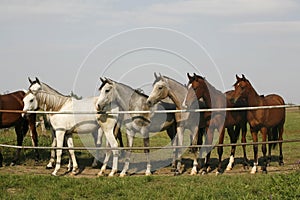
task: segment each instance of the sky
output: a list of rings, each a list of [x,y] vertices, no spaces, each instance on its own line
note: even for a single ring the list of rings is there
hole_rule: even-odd
[[[131,86],[135,88],[143,88],[148,95],[154,78],[153,73],[156,72],[173,78],[184,84],[188,82],[186,73],[196,73],[203,76],[218,89],[224,92],[233,89],[236,74],[245,74],[259,94],[277,93],[283,97],[287,103],[300,103],[300,94],[297,89],[300,84],[299,72],[300,54],[300,1],[294,0],[187,0],[183,1],[171,0],[148,1],[138,0],[127,1],[119,0],[92,0],[88,1],[78,0],[71,1],[63,0],[0,0],[0,56],[1,68],[0,93],[22,89],[27,89],[29,85],[28,77],[33,78],[37,77],[63,94],[68,94],[72,91],[82,97],[98,95],[97,89],[100,83],[99,78],[104,76]]]

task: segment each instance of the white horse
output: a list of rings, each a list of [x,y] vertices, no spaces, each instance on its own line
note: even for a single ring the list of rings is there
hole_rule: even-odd
[[[55,132],[57,143],[57,147],[59,148],[63,146],[64,137],[66,137],[68,147],[74,147],[73,142],[72,133],[93,133],[93,135],[98,135],[99,139],[102,135],[102,130],[104,131],[106,138],[111,147],[118,147],[118,144],[114,136],[113,130],[116,123],[116,118],[112,115],[103,121],[102,120],[99,127],[96,114],[50,114],[50,122]],[[46,111],[72,112],[81,111],[85,111],[96,112],[95,103],[97,98],[93,97],[85,98],[81,100],[77,100],[69,96],[66,96],[61,94],[46,84],[41,82],[36,77],[36,81],[31,81],[29,78],[30,84],[29,91],[23,99],[24,105],[23,111],[42,109]],[[62,149],[57,149],[57,159],[55,168],[51,175],[56,176],[61,164]],[[74,151],[70,149],[69,151],[73,166],[72,174],[77,174],[79,171]],[[117,172],[118,157],[118,151],[114,150],[113,168],[109,175],[112,176]],[[102,168],[99,174],[103,173]],[[101,143],[100,138],[97,143]]]

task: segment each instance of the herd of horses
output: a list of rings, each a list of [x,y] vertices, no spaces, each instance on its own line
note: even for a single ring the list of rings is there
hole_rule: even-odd
[[[102,83],[99,89],[99,96],[85,98],[78,100],[60,93],[37,78],[33,81],[29,79],[30,85],[27,92],[20,91],[0,96],[0,110],[13,110],[34,111],[40,109],[46,111],[71,112],[89,112],[98,114],[48,114],[54,136],[52,146],[57,146],[55,162],[53,151],[48,167],[55,165],[52,175],[56,176],[61,166],[62,148],[65,142],[68,147],[74,147],[72,133],[92,133],[96,147],[101,147],[103,134],[106,138],[106,145],[113,149],[105,152],[105,157],[98,176],[104,175],[111,154],[113,154],[112,168],[108,176],[114,176],[118,171],[118,164],[119,154],[117,138],[121,139],[121,126],[126,130],[128,147],[132,147],[134,138],[137,132],[142,135],[145,149],[146,163],[145,175],[151,175],[151,162],[148,149],[150,142],[149,136],[150,132],[166,131],[173,146],[182,146],[186,130],[190,131],[192,145],[202,145],[204,137],[204,145],[199,152],[197,148],[192,148],[193,155],[193,167],[191,171],[192,175],[198,174],[200,167],[202,174],[208,173],[210,169],[210,153],[213,148],[213,140],[218,136],[218,144],[223,144],[226,128],[229,135],[231,143],[236,143],[242,131],[241,143],[246,143],[247,124],[249,124],[253,142],[258,142],[258,132],[261,131],[262,141],[278,141],[280,150],[279,165],[283,165],[282,140],[285,118],[285,108],[259,109],[228,111],[221,108],[285,105],[284,100],[279,95],[273,94],[265,96],[258,94],[244,75],[240,77],[236,75],[236,81],[234,85],[234,90],[224,93],[218,90],[203,77],[194,73],[193,75],[187,74],[188,84],[184,85],[171,78],[154,73],[155,78],[152,91],[149,96],[145,94],[139,89],[134,89],[127,85],[112,80],[108,78],[100,78]],[[0,129],[14,126],[17,136],[17,145],[21,146],[24,136],[30,127],[34,147],[38,145],[38,137],[35,127],[36,114],[25,114],[2,112],[0,116]],[[184,169],[182,162],[183,148],[173,148],[172,166],[177,174],[181,174]],[[270,143],[267,157],[266,144],[262,144],[263,160],[261,166],[263,172],[267,173],[267,167],[271,159],[271,150],[275,145]],[[79,170],[74,150],[70,148],[68,169],[73,174],[77,174]],[[144,111],[198,109],[209,109],[204,112],[117,112],[120,111]],[[125,163],[119,176],[126,176],[130,164],[131,150],[127,150],[125,157]],[[217,149],[218,155],[218,162],[217,173],[223,173],[222,162],[223,147],[218,145]],[[258,145],[254,143],[254,162],[250,173],[256,173],[258,165]],[[231,170],[233,166],[236,146],[232,146],[230,158],[226,170]],[[244,167],[249,167],[245,144],[243,148],[244,158]],[[199,155],[205,153],[205,160],[203,165],[198,165]],[[18,162],[21,153],[19,148],[11,164]],[[93,165],[96,165],[99,158],[99,151],[98,149]],[[0,151],[0,163],[1,167],[3,158]],[[36,160],[40,159],[39,154],[36,150]],[[216,111],[208,110],[215,107]]]

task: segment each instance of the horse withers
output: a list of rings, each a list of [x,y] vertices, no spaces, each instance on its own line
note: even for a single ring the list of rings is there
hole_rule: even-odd
[[[30,128],[33,146],[38,146],[38,136],[35,125],[36,119],[36,114],[30,114],[23,118],[21,114],[22,113],[0,112],[0,128],[5,128],[14,127],[17,137],[17,145],[22,146],[23,141],[24,137]],[[0,110],[23,110],[23,103],[22,99],[26,96],[24,91],[17,91],[4,95],[0,95]],[[15,155],[14,159],[12,160],[11,165],[15,165],[18,161],[19,163],[21,149],[18,148]],[[36,161],[39,160],[39,155],[38,150],[35,150],[35,157]],[[3,158],[1,151],[0,154],[0,166],[2,166]]]

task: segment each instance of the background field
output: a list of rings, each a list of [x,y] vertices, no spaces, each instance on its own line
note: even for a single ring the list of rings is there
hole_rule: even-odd
[[[272,162],[267,175],[263,174],[259,171],[257,175],[250,175],[248,170],[244,170],[242,166],[242,148],[237,146],[236,163],[232,171],[226,172],[219,176],[215,176],[215,168],[217,164],[217,152],[213,149],[211,162],[213,171],[207,175],[203,176],[201,175],[193,176],[188,175],[191,169],[191,154],[187,151],[184,156],[184,161],[186,170],[182,176],[174,177],[170,167],[166,167],[153,172],[153,176],[149,177],[143,177],[145,163],[133,163],[130,168],[129,177],[122,178],[118,177],[111,178],[105,177],[96,178],[96,174],[100,170],[91,168],[91,164],[93,158],[88,151],[83,150],[75,152],[82,172],[78,175],[72,178],[69,174],[65,174],[65,169],[67,162],[67,156],[63,156],[63,164],[60,177],[50,177],[51,171],[45,169],[50,154],[48,150],[41,150],[41,160],[37,163],[34,162],[34,155],[32,150],[26,150],[22,151],[22,156],[20,165],[11,167],[5,166],[0,169],[0,176],[1,180],[0,187],[0,199],[55,199],[59,198],[68,199],[114,199],[118,198],[127,199],[219,199],[300,199],[300,188],[299,184],[300,180],[300,143],[285,143],[283,147],[285,166],[278,166],[278,149],[272,150]],[[284,139],[300,139],[300,111],[297,109],[288,109],[285,127]],[[15,144],[15,134],[11,130],[1,130],[0,144]],[[167,144],[169,140],[165,133],[161,133],[151,137],[151,146],[161,146]],[[14,150],[3,147],[4,164],[9,165],[12,158]],[[39,146],[50,146],[50,134],[39,135]],[[225,146],[223,157],[223,168],[227,166],[230,148]],[[247,146],[247,153],[248,157],[252,163],[253,154],[252,146]],[[78,135],[74,135],[75,141],[75,146],[83,146]],[[24,145],[32,145],[28,134],[24,141]],[[135,146],[142,146],[142,140],[138,137],[135,141]],[[247,134],[247,141],[252,142],[250,134]],[[229,143],[227,133],[225,143]],[[259,148],[259,156],[262,155],[260,146]],[[126,143],[125,136],[123,141]],[[122,159],[119,164],[122,165]]]

